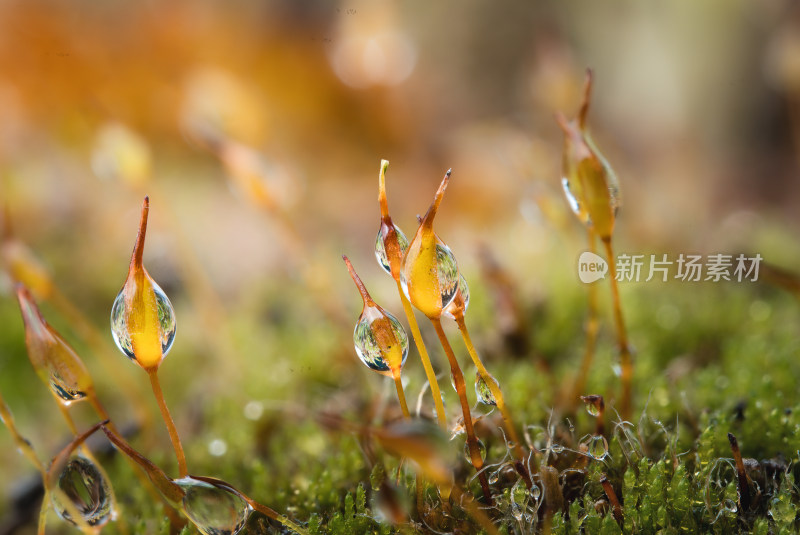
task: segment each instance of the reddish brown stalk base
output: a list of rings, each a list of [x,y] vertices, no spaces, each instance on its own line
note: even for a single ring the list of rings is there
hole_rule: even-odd
[[[607,496],[612,507],[612,512],[617,523],[622,527],[624,519],[621,505],[611,484],[605,475],[600,478],[600,482]]]
[[[728,433],[728,439],[730,443],[736,465],[737,473],[737,479],[740,501],[739,505],[742,512],[748,511],[750,507],[751,501],[749,482],[739,447],[737,439],[732,433]]]

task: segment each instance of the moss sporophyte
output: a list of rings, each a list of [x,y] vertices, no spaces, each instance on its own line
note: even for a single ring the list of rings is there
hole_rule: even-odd
[[[619,375],[600,365],[614,358],[599,335],[601,296],[590,284],[585,340],[580,334],[580,318],[586,309],[578,292],[574,310],[561,314],[561,294],[534,310],[516,310],[521,330],[543,334],[530,350],[520,351],[516,362],[490,337],[471,336],[466,318],[492,332],[501,308],[486,305],[482,285],[468,286],[468,258],[459,264],[453,251],[433,229],[448,187],[459,187],[447,170],[414,234],[405,235],[390,215],[386,187],[388,160],[380,161],[378,188],[380,224],[373,251],[381,269],[392,278],[404,315],[391,314],[392,303],[370,283],[371,294],[347,256],[342,257],[363,304],[351,333],[357,309],[352,301],[345,352],[331,350],[337,338],[328,331],[314,355],[333,367],[359,368],[353,353],[366,367],[388,378],[381,390],[349,388],[341,403],[303,404],[297,401],[251,400],[244,412],[252,428],[209,437],[208,453],[216,459],[222,455],[210,444],[225,443],[242,453],[232,465],[213,464],[225,479],[199,475],[188,468],[213,465],[204,457],[198,424],[185,451],[158,375],[176,339],[176,317],[171,302],[144,266],[150,201],[145,197],[127,276],[111,308],[111,336],[98,343],[94,329],[60,293],[48,271],[7,229],[2,239],[3,265],[20,308],[28,360],[72,433],[49,463],[42,462],[0,395],[0,416],[17,448],[37,470],[44,498],[38,516],[37,535],[45,535],[49,513],[88,535],[104,531],[132,535],[155,533],[160,518],[162,534],[232,535],[254,532],[349,535],[404,533],[652,533],[749,532],[761,534],[796,532],[798,434],[800,411],[782,396],[792,388],[791,378],[751,372],[752,361],[769,368],[795,370],[796,302],[775,304],[768,312],[783,318],[749,331],[728,316],[685,329],[711,363],[702,367],[687,359],[675,359],[666,375],[649,359],[637,362],[637,374],[653,376],[634,400],[633,361],[614,271],[612,242],[620,200],[616,175],[589,136],[587,122],[592,86],[591,71],[587,76],[581,108],[574,120],[557,117],[564,136],[562,185],[570,208],[585,230],[591,254],[600,241],[610,264],[611,302],[619,354]],[[140,413],[147,413],[145,399],[131,386],[138,430],[116,425],[99,398],[107,392],[89,371],[112,339],[127,359],[145,371],[171,441],[177,469],[160,454],[146,456],[156,442]],[[87,443],[92,435],[111,451],[115,447],[134,468],[140,482],[125,480],[125,468]],[[796,294],[798,277],[766,266],[765,278]],[[233,140],[217,154],[229,165],[251,161]],[[731,297],[732,307],[763,315],[766,291],[754,308],[747,295]],[[650,303],[631,302],[637,332],[648,327]],[[262,504],[230,482],[251,473],[252,493],[265,496],[275,508]],[[653,326],[650,351],[679,343]],[[749,397],[718,410],[712,407],[712,393]],[[437,370],[443,370],[455,391],[441,392]],[[540,394],[557,383],[555,409]],[[414,370],[408,328],[424,371]],[[680,374],[703,386],[688,395]],[[224,406],[203,409],[218,420],[227,416]],[[340,392],[340,386],[323,372],[325,390]],[[457,331],[464,345],[454,348],[446,335]],[[447,413],[446,403],[456,400],[461,411]],[[407,403],[407,393],[416,393],[416,410]],[[785,345],[773,352],[770,345],[783,336]],[[277,204],[263,200],[258,204],[275,212]],[[150,495],[131,493],[131,482]],[[414,309],[429,320],[420,326]],[[81,423],[88,412],[97,424]],[[570,381],[555,380],[565,369]],[[366,371],[371,386],[380,378]],[[73,333],[81,340],[73,346],[68,340]],[[577,354],[576,362],[566,361],[571,350]],[[340,335],[346,328],[332,321]]]

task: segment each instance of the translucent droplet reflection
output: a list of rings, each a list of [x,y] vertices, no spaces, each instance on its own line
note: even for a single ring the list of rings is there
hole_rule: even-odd
[[[455,297],[457,292],[460,273],[459,273],[456,259],[449,247],[438,241],[436,247],[436,261],[437,283],[440,295],[441,303],[441,310],[443,311],[448,307]],[[404,293],[411,301],[411,295],[406,278],[406,270],[401,271],[401,281]]]
[[[588,414],[594,417],[598,417],[600,413],[599,408],[595,403],[590,402],[586,402],[585,406]]]
[[[391,274],[391,267],[388,258],[387,258],[381,230],[379,228],[376,240],[375,249],[375,256],[381,268],[389,274]],[[395,224],[394,227],[401,251],[401,255],[405,255],[409,245],[409,241],[403,232]]]
[[[69,499],[77,511],[88,525],[99,527],[113,519],[114,513],[112,494],[109,484],[95,464],[84,457],[77,456],[70,459],[58,479],[58,488],[63,492],[63,496],[58,493],[51,493],[51,502],[57,514],[66,521],[76,524],[69,512],[66,504],[62,502],[63,498]]]
[[[596,460],[601,461],[608,456],[608,444],[606,439],[601,435],[592,435],[586,443],[588,454]]]
[[[602,409],[604,405],[604,401],[602,396],[594,395],[588,395],[586,396],[581,396],[581,400],[584,402],[586,411],[590,416],[595,417],[599,417]]]
[[[407,358],[409,346],[407,334],[401,323],[392,315],[376,307],[366,307],[355,327],[353,336],[356,352],[363,363],[371,369],[386,375],[392,376],[392,366],[403,366]]]
[[[227,488],[218,486],[190,477],[174,480],[185,492],[182,502],[183,509],[188,519],[205,535],[233,535],[238,533],[244,526],[252,510],[250,506],[243,498]]]
[[[131,360],[136,360],[130,333],[127,324],[129,313],[126,307],[125,287],[117,296],[113,304],[111,314],[111,330],[113,338],[118,348]],[[176,322],[174,310],[169,299],[160,287],[150,279],[155,294],[162,352],[164,357],[171,349],[174,339],[176,330]]]
[[[579,185],[573,185],[565,176],[562,180],[562,187],[569,205],[574,214],[575,214],[582,223],[586,224],[590,223],[589,215],[583,204],[583,200],[579,198],[582,196],[581,190]]]
[[[481,439],[477,439],[477,444],[479,453],[482,460],[485,461],[487,454],[487,450],[485,445]],[[469,443],[465,441],[464,448],[464,455],[466,460],[471,463],[472,459],[469,447]]]
[[[69,385],[55,370],[50,376],[49,384],[53,392],[67,405],[85,398],[86,397],[86,393]]]
[[[460,311],[461,314],[465,314],[469,304],[470,297],[469,288],[465,278],[459,272],[459,281],[457,290],[461,295],[461,300],[463,303],[463,310]],[[455,319],[456,313],[455,306],[456,308],[456,299],[453,299],[449,305],[444,309],[444,315],[452,319]]]
[[[457,262],[455,257],[447,245],[437,243],[436,249],[437,263],[437,273],[441,295],[442,305],[443,310],[447,308],[454,298],[457,293],[460,274],[457,267]]]
[[[490,387],[480,374],[476,374],[475,391],[479,402],[487,405],[496,406],[497,402],[494,395],[491,390]],[[488,376],[490,381],[494,381],[494,386],[499,387],[497,382],[492,376]]]

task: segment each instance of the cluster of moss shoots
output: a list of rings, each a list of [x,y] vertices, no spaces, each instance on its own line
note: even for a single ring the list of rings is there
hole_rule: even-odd
[[[792,477],[785,468],[742,458],[735,436],[728,434],[734,459],[701,465],[693,477],[706,479],[704,496],[692,495],[686,468],[668,442],[664,459],[653,464],[643,454],[642,439],[631,422],[633,362],[614,273],[612,237],[620,197],[616,176],[587,133],[587,121],[592,79],[588,73],[583,104],[575,120],[556,117],[565,135],[562,183],[569,205],[586,230],[590,251],[601,241],[609,260],[611,292],[619,355],[618,420],[609,431],[604,396],[584,393],[596,346],[599,321],[597,286],[589,284],[585,350],[580,367],[557,411],[572,415],[581,402],[596,422],[592,432],[577,440],[571,437],[567,447],[554,441],[552,428],[545,429],[546,446],[537,448],[529,427],[517,428],[499,382],[487,369],[470,337],[465,318],[471,296],[452,251],[434,231],[434,222],[452,175],[448,170],[411,241],[391,220],[386,193],[387,161],[382,160],[379,175],[380,227],[374,247],[379,265],[394,281],[432,396],[434,419],[410,414],[401,374],[409,352],[409,338],[400,320],[375,303],[346,255],[344,261],[364,303],[353,333],[356,354],[367,367],[393,380],[403,418],[378,426],[365,426],[327,415],[321,422],[338,430],[356,433],[400,460],[398,471],[412,471],[415,504],[406,506],[384,470],[373,469],[372,488],[379,494],[384,526],[423,525],[436,532],[470,529],[497,535],[501,528],[519,533],[582,530],[587,533],[617,533],[621,531],[692,531],[729,517],[757,532],[793,524]],[[75,439],[45,465],[18,430],[5,402],[0,398],[0,416],[22,452],[40,472],[45,493],[37,533],[44,535],[49,508],[86,534],[96,534],[121,511],[108,476],[84,441],[98,430],[130,461],[153,500],[162,503],[173,533],[190,523],[205,535],[239,534],[255,511],[297,534],[321,533],[319,518],[301,524],[254,500],[230,483],[211,477],[192,475],[159,381],[158,370],[174,341],[176,322],[171,302],[142,265],[150,201],[145,198],[137,237],[125,282],[111,309],[111,332],[118,349],[146,372],[176,454],[178,476],[173,479],[125,440],[98,398],[89,371],[71,346],[43,319],[32,294],[61,303],[69,316],[77,313],[22,251],[8,240],[5,249],[24,322],[28,354],[38,376],[48,385]],[[443,318],[454,321],[475,369],[474,390],[479,404],[499,412],[507,456],[493,463],[487,456],[487,450],[477,433],[464,374],[441,323]],[[413,309],[429,320],[445,355],[461,412],[447,415],[437,376]],[[451,444],[462,440],[478,486],[456,480]],[[79,431],[69,412],[70,405],[88,400],[101,421],[85,431]],[[334,519],[327,527],[335,532],[363,531],[352,524]],[[358,509],[363,513],[364,497],[360,487]],[[348,495],[350,515],[356,517],[352,498]],[[625,517],[623,502],[629,511],[647,511]]]

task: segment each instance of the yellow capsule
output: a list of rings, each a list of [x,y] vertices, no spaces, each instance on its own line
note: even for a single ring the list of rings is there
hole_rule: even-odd
[[[27,288],[20,284],[17,288],[17,296],[24,321],[26,344],[29,358],[37,374],[50,388],[60,402],[65,406],[80,400],[93,392],[93,383],[88,370],[78,355],[60,335],[46,322]]]
[[[171,348],[174,340],[176,326],[174,310],[167,296],[155,282],[144,267],[142,262],[149,207],[149,198],[145,197],[138,236],[133,252],[127,278],[112,307],[111,318],[111,329],[114,340],[120,350],[146,370],[156,370]]]
[[[410,302],[430,319],[438,319],[455,296],[458,288],[459,275],[456,260],[452,252],[436,235],[433,228],[434,219],[450,177],[452,171],[448,170],[438,189],[434,200],[421,222],[416,234],[410,244],[404,258],[401,275],[401,282]]]
[[[612,168],[595,146],[587,130],[586,119],[589,110],[592,81],[592,72],[587,70],[587,78],[583,103],[577,118],[569,121],[561,114],[557,114],[557,120],[565,135],[562,168],[562,185],[571,208],[581,222],[591,229],[602,239],[610,239],[613,232],[616,214],[620,202],[618,181]]]

